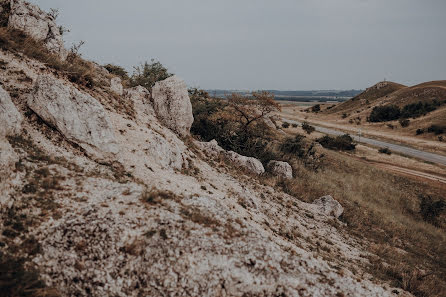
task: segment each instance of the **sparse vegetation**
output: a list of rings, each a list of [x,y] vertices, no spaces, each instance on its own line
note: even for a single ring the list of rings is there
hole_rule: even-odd
[[[286,129],[290,127],[290,123],[286,122],[283,122],[282,124],[282,128],[285,128]]]
[[[82,59],[76,52],[72,52],[67,60],[63,61],[56,55],[49,52],[41,42],[36,41],[20,31],[10,29],[4,28],[0,28],[0,48],[15,53],[21,53],[30,58],[39,61],[67,76],[70,81],[77,84],[91,88],[100,83],[100,79],[96,78],[94,68],[91,63]]]
[[[112,74],[120,77],[122,80],[127,81],[129,78],[129,76],[126,70],[122,67],[117,65],[111,64],[106,64],[108,65],[104,65],[104,68]]]

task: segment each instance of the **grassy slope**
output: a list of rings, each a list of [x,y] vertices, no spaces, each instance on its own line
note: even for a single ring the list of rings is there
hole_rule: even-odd
[[[328,110],[323,111],[323,114],[339,116],[339,121],[356,125],[359,117],[363,125],[371,125],[378,128],[380,127],[388,131],[387,123],[399,128],[400,132],[415,136],[416,129],[425,129],[432,125],[446,125],[446,105],[441,106],[435,111],[415,119],[410,119],[411,123],[409,127],[405,128],[399,127],[398,121],[379,123],[366,123],[366,120],[374,106],[393,104],[402,107],[408,104],[422,102],[429,102],[434,99],[441,100],[446,100],[446,81],[432,81],[410,87],[406,87],[402,85],[390,82],[387,82],[387,86],[377,89],[376,85],[368,89],[359,95]],[[438,136],[431,134],[426,134],[418,136],[419,137],[436,139]]]

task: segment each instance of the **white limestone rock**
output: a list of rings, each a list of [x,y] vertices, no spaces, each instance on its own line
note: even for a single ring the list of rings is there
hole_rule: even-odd
[[[0,133],[0,138],[17,134],[21,131],[21,125],[23,118],[13,103],[9,94],[0,86],[0,128],[1,126]]]
[[[111,90],[118,95],[122,96],[124,91],[122,84],[122,82],[121,78],[117,77],[113,77],[110,82],[111,86]]]
[[[155,110],[162,123],[179,135],[184,136],[189,135],[192,124],[194,120],[192,111],[192,107],[186,86],[183,80],[182,80],[176,76],[173,76],[165,80],[156,83],[152,90],[152,97]]]
[[[108,162],[114,160],[116,155],[119,151],[119,147],[114,135],[113,128],[107,115],[102,105],[95,99],[91,96],[78,90],[74,87],[49,75],[41,75],[36,81],[32,92],[28,99],[28,104],[31,109],[50,125],[54,127],[62,133],[68,140],[77,144],[91,157],[96,160]]]
[[[155,112],[153,108],[152,104],[150,100],[150,92],[145,88],[141,86],[136,86],[136,87],[124,90],[123,94],[126,101],[132,102],[134,110],[135,110],[137,119],[143,122],[148,122],[152,121],[155,116]]]
[[[289,179],[293,178],[293,174],[291,165],[289,163],[285,162],[272,160],[267,165],[267,170],[273,174],[284,178]]]
[[[195,143],[199,149],[200,149],[208,156],[214,157],[218,157],[221,153],[225,152],[225,150],[219,146],[217,141],[215,139],[209,142],[202,142],[196,141]]]
[[[23,31],[35,40],[44,42],[45,46],[52,52],[60,56],[63,61],[67,58],[68,52],[64,47],[62,35],[59,28],[52,17],[43,11],[38,7],[22,0],[10,0],[10,12],[8,24],[9,28],[15,29]]]
[[[244,168],[253,173],[259,175],[264,174],[265,170],[261,162],[257,159],[250,157],[243,156],[233,151],[230,151],[225,154],[229,161],[239,166]]]
[[[7,206],[10,201],[10,195],[9,195],[12,189],[12,181],[17,175],[14,171],[15,164],[18,160],[18,157],[8,141],[5,137],[20,134],[23,118],[13,103],[8,93],[0,86],[0,161],[0,208]]]
[[[332,217],[339,218],[343,213],[344,209],[340,203],[334,199],[333,198],[333,197],[329,195],[319,198],[312,203],[318,206],[320,211],[325,214],[329,216],[334,216]]]

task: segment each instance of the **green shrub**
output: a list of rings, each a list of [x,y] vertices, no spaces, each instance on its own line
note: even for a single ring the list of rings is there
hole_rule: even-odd
[[[285,154],[295,155],[295,156],[299,157],[303,157],[305,153],[305,147],[306,145],[304,140],[305,136],[297,134],[294,138],[288,137],[290,138],[286,138],[281,144],[280,147],[280,151]]]
[[[379,153],[384,154],[391,155],[392,153],[389,148],[385,147],[387,148],[380,148],[378,151]]]
[[[425,129],[422,129],[420,128],[416,130],[416,135],[420,135],[424,133],[425,131]]]
[[[424,221],[428,222],[437,226],[438,222],[437,220],[439,216],[446,208],[446,202],[440,199],[438,200],[434,200],[432,196],[426,195],[421,195],[419,196],[420,200],[420,213]]]
[[[408,127],[410,124],[410,120],[405,118],[406,119],[400,119],[399,122],[402,128],[403,127]]]
[[[400,110],[397,106],[393,105],[387,105],[385,106],[380,106],[374,107],[368,119],[371,122],[382,122],[395,120],[399,119],[401,115],[401,111]]]
[[[123,80],[128,80],[129,78],[127,71],[122,67],[117,65],[109,64],[103,66],[106,68],[109,72],[111,74],[118,76]]]
[[[169,73],[167,68],[165,67],[159,62],[152,59],[150,64],[147,62],[143,63],[139,66],[134,67],[134,71],[130,79],[129,83],[130,87],[141,86],[146,88],[151,91],[156,82],[164,80],[172,76],[174,74]]]
[[[311,126],[308,122],[303,122],[302,125],[302,129],[308,134],[310,134],[316,130],[315,127]]]
[[[315,104],[317,105],[312,106],[311,111],[316,113],[320,111],[321,109],[321,108],[320,104]]]
[[[437,109],[437,107],[441,105],[440,101],[435,100],[431,102],[423,102],[419,101],[419,102],[406,105],[405,105],[401,111],[401,117],[404,118],[416,118],[424,115]]]
[[[325,148],[327,148],[333,150],[344,151],[348,151],[355,150],[356,146],[357,145],[353,143],[353,138],[349,135],[347,134],[343,134],[345,135],[335,137],[325,136],[316,140]]]
[[[446,126],[436,125],[432,125],[427,129],[428,133],[434,133],[435,135],[439,135],[445,133],[446,129]]]

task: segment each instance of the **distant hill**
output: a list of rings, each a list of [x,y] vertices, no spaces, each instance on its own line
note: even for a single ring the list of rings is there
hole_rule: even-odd
[[[342,102],[348,100],[353,97],[356,96],[362,92],[362,90],[297,90],[291,91],[269,90],[261,90],[269,92],[275,95],[276,100],[289,101],[294,101],[309,102],[316,101],[320,102],[335,101]],[[210,95],[219,98],[224,98],[232,93],[236,93],[248,96],[253,91],[249,90],[206,90]]]
[[[381,82],[367,89],[363,92],[349,100],[329,107],[322,112],[329,114],[337,114],[346,121],[357,123],[360,118],[364,122],[370,114],[374,107],[381,106],[395,105],[402,109],[406,106],[420,102],[423,104],[432,104],[435,102],[440,102],[436,109],[416,118],[410,118],[411,124],[407,129],[408,130],[426,129],[432,125],[446,126],[446,80],[441,81],[432,81],[409,87],[404,85],[392,82]]]

